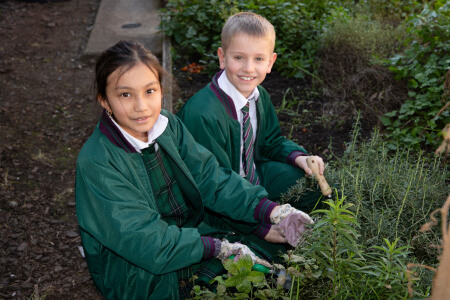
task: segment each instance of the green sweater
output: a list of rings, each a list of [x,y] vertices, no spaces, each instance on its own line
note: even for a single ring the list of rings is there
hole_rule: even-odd
[[[197,144],[182,123],[173,115],[165,111],[161,113],[170,119],[166,131],[155,141],[167,152],[176,179],[185,198],[193,208],[194,228],[181,228],[167,223],[161,220],[142,157],[126,140],[112,122],[108,122],[106,115],[102,117],[91,137],[86,142],[78,156],[76,178],[76,210],[83,244],[89,269],[94,282],[106,299],[178,299],[178,284],[176,271],[200,262],[202,258],[204,248],[200,236],[223,232],[216,226],[221,221],[212,214],[222,215],[251,224],[256,224],[254,217],[255,208],[267,194],[262,188],[253,186],[233,172],[222,171],[213,155],[201,145]]]
[[[232,100],[218,85],[217,80],[223,71],[221,71],[213,77],[212,82],[189,99],[178,114],[180,118],[194,137],[196,141],[204,146],[214,154],[222,167],[228,168],[238,173],[240,169],[240,125],[237,119],[235,106]],[[287,163],[289,155],[295,151],[306,153],[306,150],[302,147],[282,136],[277,116],[269,95],[262,86],[257,86],[260,94],[257,104],[257,121],[258,123],[254,156],[255,163],[262,161],[277,161]]]

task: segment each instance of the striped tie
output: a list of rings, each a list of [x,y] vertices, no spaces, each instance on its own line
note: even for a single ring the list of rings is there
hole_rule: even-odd
[[[259,185],[259,178],[256,171],[253,157],[254,149],[254,144],[253,131],[249,114],[249,100],[246,104],[241,110],[243,114],[243,135],[244,147],[242,155],[242,160],[245,177],[249,182],[255,185]]]

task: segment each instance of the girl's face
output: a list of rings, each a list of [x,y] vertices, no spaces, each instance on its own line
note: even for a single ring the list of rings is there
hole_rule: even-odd
[[[143,63],[138,64],[121,75],[122,69],[117,69],[107,77],[106,96],[105,100],[99,94],[98,100],[105,109],[112,112],[117,123],[128,133],[134,137],[144,142],[148,142],[148,136],[147,132],[152,128],[159,115],[161,110],[162,94],[162,89],[158,79],[154,72]]]

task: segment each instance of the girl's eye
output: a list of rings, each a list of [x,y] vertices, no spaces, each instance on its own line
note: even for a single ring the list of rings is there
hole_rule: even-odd
[[[120,97],[130,97],[131,96],[130,93],[122,93],[121,92]]]
[[[155,92],[155,90],[154,89],[150,89],[149,90],[148,89],[146,93],[148,94],[151,94]]]

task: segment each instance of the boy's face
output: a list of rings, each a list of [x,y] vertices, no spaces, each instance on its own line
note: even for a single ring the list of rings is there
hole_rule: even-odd
[[[230,43],[225,51],[221,48],[218,49],[219,60],[221,69],[225,69],[226,74],[229,80],[240,93],[246,98],[250,95],[254,88],[260,84],[265,78],[267,73],[270,73],[273,65],[276,59],[277,55],[271,51],[273,46],[268,38],[252,36],[247,34],[237,34],[231,38]]]

